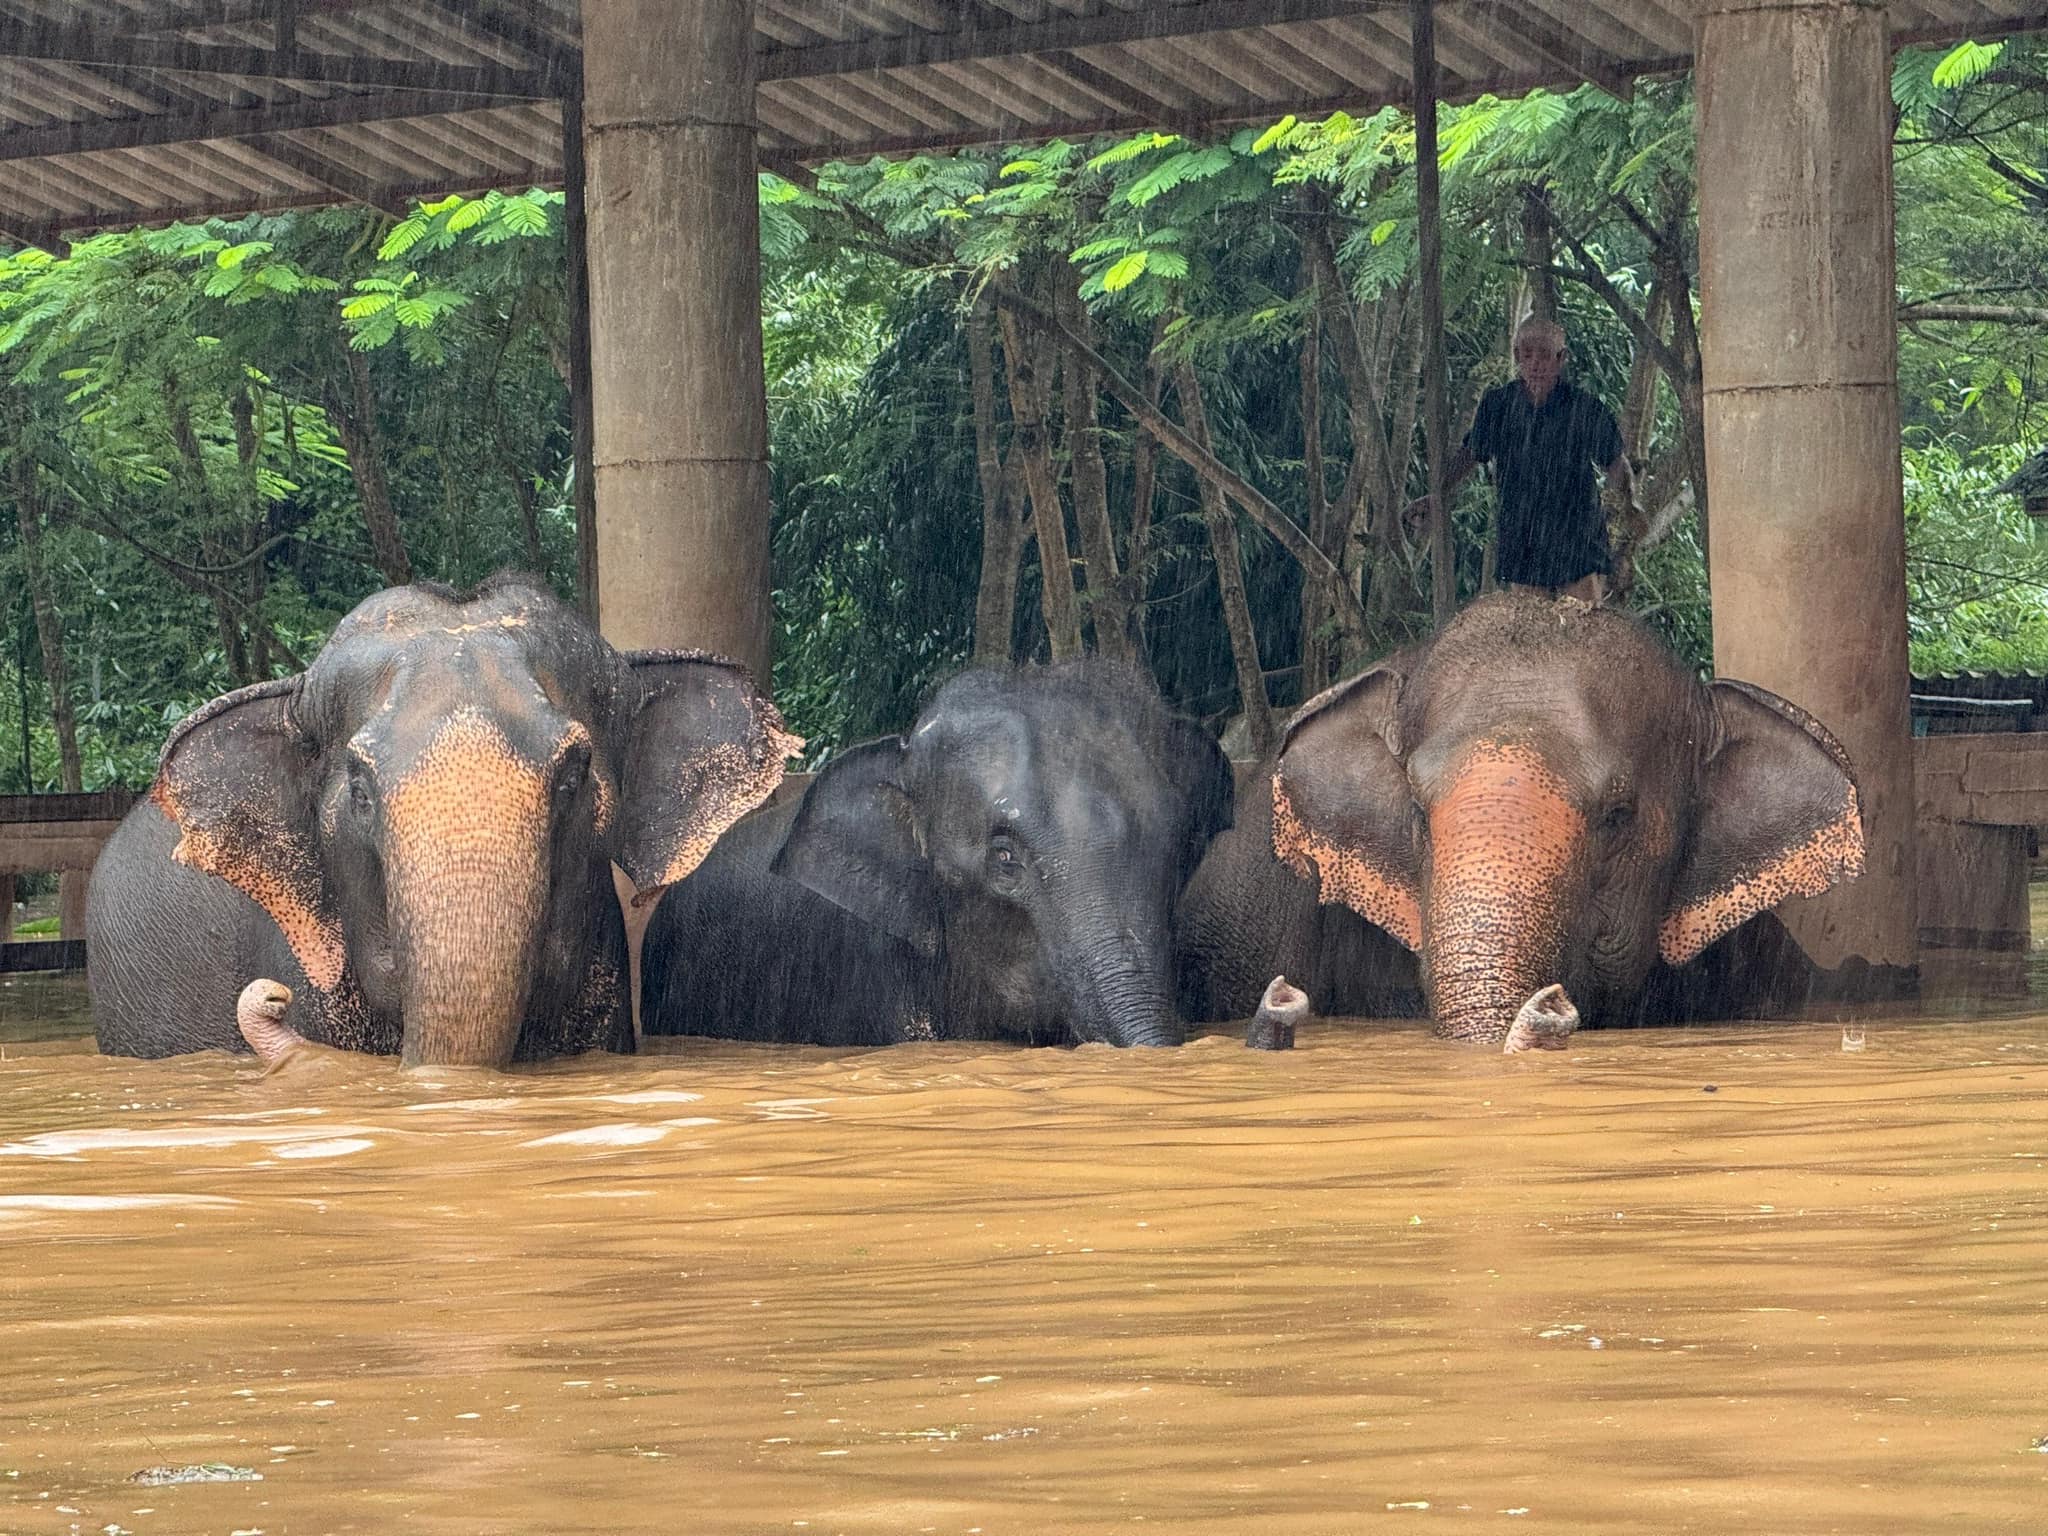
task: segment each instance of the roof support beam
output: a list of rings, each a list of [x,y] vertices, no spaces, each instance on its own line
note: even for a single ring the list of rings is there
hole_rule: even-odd
[[[514,46],[544,62],[545,67],[560,73],[564,93],[581,82],[582,50],[531,21],[531,7],[513,4],[503,0],[431,0],[431,8],[469,29]]]
[[[758,77],[761,81],[952,62],[968,62],[1026,54],[1353,16],[1384,7],[1388,0],[1201,0],[1166,10],[1106,11],[1090,17],[1063,15],[1041,22],[944,33],[927,32],[806,48],[772,48],[758,54]]]
[[[396,219],[403,219],[408,211],[406,205],[370,179],[351,167],[309,147],[275,134],[249,136],[246,142],[263,156],[279,163],[329,189],[342,198],[367,205]]]
[[[1588,43],[1549,24],[1548,19],[1527,6],[1487,3],[1462,9],[1445,8],[1441,19],[1469,37],[1489,30],[1510,41],[1536,61],[1574,75],[1624,102],[1633,99],[1633,80],[1629,73]]]
[[[225,138],[245,138],[266,133],[457,113],[479,106],[473,97],[452,97],[431,92],[398,92],[330,97],[322,100],[212,109],[207,111],[89,120],[0,133],[0,162]]]
[[[1040,62],[1051,70],[1083,86],[1100,98],[1112,109],[1150,114],[1159,126],[1185,131],[1190,122],[1189,114],[1143,88],[1126,76],[1119,76],[1098,67],[1071,51],[1059,50],[1041,55]]]
[[[553,66],[534,71],[423,61],[193,43],[87,26],[55,26],[0,19],[0,56],[81,64],[155,68],[194,73],[431,91],[445,95],[526,100],[554,99],[562,89],[561,71]]]

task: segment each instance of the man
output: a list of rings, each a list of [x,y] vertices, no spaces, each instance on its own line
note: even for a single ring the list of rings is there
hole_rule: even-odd
[[[1514,348],[1518,380],[1490,389],[1480,400],[1470,432],[1445,469],[1445,493],[1452,494],[1482,461],[1492,463],[1499,490],[1497,578],[1503,585],[1600,603],[1618,562],[1626,570],[1629,547],[1640,528],[1631,469],[1614,416],[1599,400],[1564,380],[1565,336],[1557,322],[1531,317],[1517,329]],[[1592,472],[1597,464],[1634,514],[1617,563]],[[1407,508],[1411,525],[1427,517],[1432,501],[1425,495]]]

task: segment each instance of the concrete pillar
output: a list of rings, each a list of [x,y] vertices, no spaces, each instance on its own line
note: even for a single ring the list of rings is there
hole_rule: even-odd
[[[1877,967],[1876,987],[1909,984],[1916,959],[1915,862],[1896,356],[1888,32],[1879,0],[1698,0],[1698,170],[1706,454],[1712,497],[1710,540],[1716,671],[1766,686],[1811,711],[1841,738],[1857,766],[1868,845],[1867,870],[1860,880],[1814,901],[1790,903],[1783,915],[1813,959],[1830,969],[1858,957]]]
[[[602,632],[620,647],[702,647],[748,663],[766,687],[771,644],[767,438],[761,346],[752,0],[605,0],[584,7],[584,108],[599,609]]]

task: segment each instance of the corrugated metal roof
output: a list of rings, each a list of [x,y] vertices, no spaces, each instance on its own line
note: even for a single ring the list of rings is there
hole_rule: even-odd
[[[579,0],[0,0],[0,233],[45,242],[58,231],[349,200],[394,207],[416,193],[552,182],[561,178],[560,97],[581,81]],[[1381,104],[1405,96],[1409,53],[1407,0],[756,0],[758,111],[764,159],[802,161],[1148,127],[1195,127]],[[1593,81],[1620,94],[1636,77],[1687,67],[1693,44],[1692,0],[1439,0],[1437,38],[1445,98]],[[1897,41],[1935,41],[2048,26],[2048,0],[1890,0]]]

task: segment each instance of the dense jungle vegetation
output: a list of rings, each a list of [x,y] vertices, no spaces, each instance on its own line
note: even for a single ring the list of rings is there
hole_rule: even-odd
[[[972,657],[1064,655],[1084,648],[1148,665],[1171,699],[1216,723],[1239,714],[1254,745],[1298,697],[1432,624],[1428,561],[1399,511],[1422,487],[1413,123],[1391,111],[1271,124],[1200,143],[1165,134],[764,173],[760,186],[779,620],[775,691],[794,726],[823,748],[902,725],[929,684]],[[0,260],[0,792],[146,784],[167,725],[217,691],[301,666],[336,619],[369,590],[419,574],[462,585],[511,564],[577,590],[560,195],[539,190],[428,202],[402,220],[361,208],[114,233]],[[1902,52],[1894,76],[1900,372],[1915,669],[2048,667],[2048,541],[1997,484],[2048,439],[2048,40]],[[1683,78],[1642,82],[1629,103],[1592,89],[1446,107],[1440,120],[1451,411],[1461,432],[1481,389],[1509,377],[1512,324],[1534,307],[1564,320],[1575,374],[1617,411],[1651,519],[1626,599],[1693,659],[1709,657],[1691,89]],[[1475,481],[1456,508],[1462,596],[1488,582],[1490,489]]]

